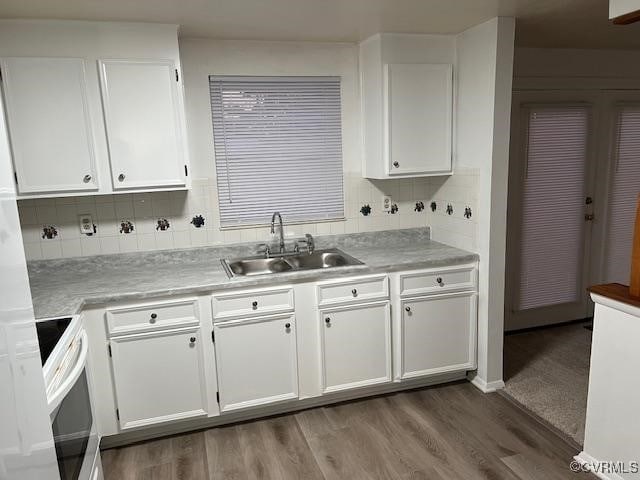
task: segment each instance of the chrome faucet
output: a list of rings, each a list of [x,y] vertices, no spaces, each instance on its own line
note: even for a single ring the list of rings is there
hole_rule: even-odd
[[[285,253],[285,244],[284,237],[283,222],[281,214],[278,212],[274,212],[271,221],[271,234],[275,234],[275,220],[277,216],[279,220],[279,238],[280,236],[279,245],[279,249],[281,254]]]

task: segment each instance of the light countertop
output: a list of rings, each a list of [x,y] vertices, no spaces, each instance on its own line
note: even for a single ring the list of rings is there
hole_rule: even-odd
[[[317,249],[335,247],[365,263],[364,265],[283,273],[228,279],[219,259],[255,255],[256,243],[186,249],[142,252],[27,262],[36,319],[74,315],[86,306],[145,299],[170,295],[204,293],[227,289],[318,280],[365,274],[451,265],[473,262],[479,258],[475,254],[430,240],[428,228],[420,228],[378,232],[315,237]]]

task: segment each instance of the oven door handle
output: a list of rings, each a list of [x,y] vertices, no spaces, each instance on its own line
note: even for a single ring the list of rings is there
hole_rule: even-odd
[[[52,412],[56,410],[65,396],[71,389],[85,368],[88,351],[88,341],[86,333],[83,329],[80,336],[81,344],[81,349],[76,362],[73,368],[67,377],[50,396],[48,400],[49,411]]]

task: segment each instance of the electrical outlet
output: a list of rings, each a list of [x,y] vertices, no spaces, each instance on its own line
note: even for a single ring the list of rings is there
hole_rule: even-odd
[[[383,196],[383,211],[388,212],[390,212],[391,208],[392,202],[391,196]]]
[[[80,228],[80,231],[82,234],[91,235],[94,233],[94,226],[91,214],[82,214],[78,216]]]

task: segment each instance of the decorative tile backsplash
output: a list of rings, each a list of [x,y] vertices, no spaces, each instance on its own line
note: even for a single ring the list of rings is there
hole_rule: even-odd
[[[265,219],[265,227],[220,230],[218,214],[215,180],[202,179],[193,181],[192,190],[187,191],[72,197],[49,199],[22,200],[18,202],[26,254],[29,260],[190,247],[270,240],[269,219]],[[345,176],[345,219],[341,221],[290,225],[285,225],[285,235],[292,236],[350,233],[431,226],[434,239],[470,250],[475,250],[477,189],[478,171],[461,170],[452,176],[394,180],[366,180],[358,174]],[[81,215],[92,215],[96,233],[89,235],[81,233],[79,220]],[[394,212],[384,212],[383,207],[383,196],[391,196]],[[51,238],[43,230],[54,228],[57,234]],[[445,210],[447,203],[453,206],[453,215],[447,215]],[[365,204],[370,207],[369,215],[362,215],[361,210]],[[466,208],[471,208],[473,216],[467,220],[464,214]],[[435,201],[438,209],[423,208]]]

